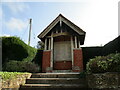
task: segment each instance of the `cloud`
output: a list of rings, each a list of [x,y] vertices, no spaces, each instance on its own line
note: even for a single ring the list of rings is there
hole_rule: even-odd
[[[25,12],[28,8],[29,10],[29,5],[22,2],[19,3],[15,2],[12,2],[4,4],[15,14]]]
[[[4,34],[1,36],[10,37],[12,35]]]
[[[28,24],[27,23],[29,22],[26,22],[20,19],[14,18],[12,17],[9,21],[5,22],[7,28],[11,30],[16,30],[20,31],[24,30],[27,26]]]

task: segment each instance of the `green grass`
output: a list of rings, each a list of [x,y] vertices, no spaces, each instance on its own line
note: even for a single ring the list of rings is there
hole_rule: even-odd
[[[30,73],[24,72],[0,72],[0,77],[1,75],[2,80],[6,80],[15,78],[19,75],[28,74]]]

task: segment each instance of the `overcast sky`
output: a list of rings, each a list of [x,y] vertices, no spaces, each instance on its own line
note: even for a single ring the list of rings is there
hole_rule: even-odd
[[[39,39],[37,38],[38,34],[48,26],[60,13],[82,29],[86,32],[86,34],[84,46],[98,46],[103,45],[112,40],[118,36],[118,1],[120,0],[79,0],[79,2],[53,2],[55,1],[49,2],[41,2],[37,0],[35,3],[35,1],[27,2],[26,1],[22,2],[23,0],[20,2],[9,2],[5,0],[3,0],[2,5],[2,7],[0,7],[0,18],[0,23],[2,23],[2,34],[0,35],[7,36],[16,36],[20,37],[23,41],[27,43],[28,41],[29,20],[31,17],[32,19],[32,29],[31,42],[31,46],[36,46]],[[15,0],[11,0],[9,1],[13,1]]]

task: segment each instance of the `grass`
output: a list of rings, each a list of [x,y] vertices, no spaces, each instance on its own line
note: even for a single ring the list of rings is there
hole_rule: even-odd
[[[12,78],[16,78],[18,75],[29,74],[28,72],[0,72],[0,77],[1,75],[2,80],[7,80]]]

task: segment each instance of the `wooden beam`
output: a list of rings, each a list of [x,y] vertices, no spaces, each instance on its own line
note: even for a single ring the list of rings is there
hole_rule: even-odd
[[[49,37],[49,50],[51,50],[51,46],[50,48],[51,45],[51,41]]]
[[[43,38],[54,26],[59,22],[59,18],[57,18],[54,20],[55,21],[51,23],[44,31],[45,32],[43,32],[38,36],[43,36],[40,38]]]
[[[51,34],[51,59],[50,66],[53,70],[53,31]]]
[[[53,37],[55,37],[63,35],[71,35],[67,32],[64,32],[60,33],[55,33],[54,32]]]
[[[72,66],[74,66],[74,62],[73,55],[73,36],[71,36],[71,54],[72,62]]]
[[[81,30],[80,32],[80,29],[75,26],[68,21],[63,18],[61,18],[62,21],[75,31],[80,35],[85,35],[85,33]]]
[[[56,30],[56,33],[58,33],[58,30]]]
[[[45,50],[47,50],[47,38],[45,38]]]
[[[78,44],[79,48],[81,48],[80,45],[80,41],[79,39]]]
[[[60,27],[62,27],[61,15],[60,18]]]
[[[75,35],[75,48],[77,48],[77,37]]]
[[[62,33],[63,32],[61,28],[60,32]]]

